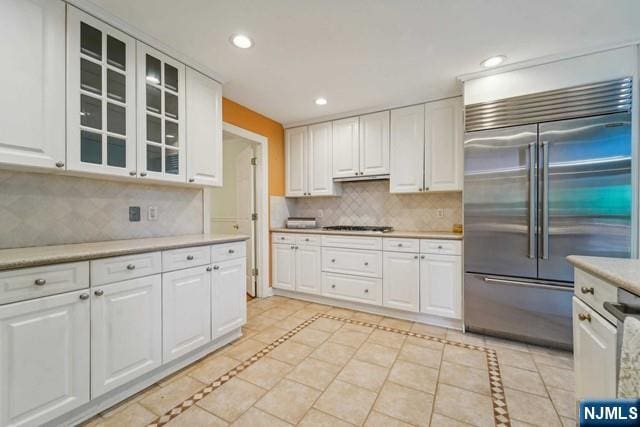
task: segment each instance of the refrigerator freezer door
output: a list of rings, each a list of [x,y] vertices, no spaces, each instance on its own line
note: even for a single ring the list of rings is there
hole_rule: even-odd
[[[537,124],[508,128],[467,133],[465,137],[464,149],[465,155],[464,199],[465,255],[465,272],[480,272],[488,274],[535,278],[537,274],[537,249],[535,229],[536,207],[536,180]]]
[[[627,113],[609,115],[539,124],[539,220],[540,226],[538,275],[540,279],[573,282],[573,269],[565,258],[570,254],[615,257],[630,257],[631,242],[631,116]]]

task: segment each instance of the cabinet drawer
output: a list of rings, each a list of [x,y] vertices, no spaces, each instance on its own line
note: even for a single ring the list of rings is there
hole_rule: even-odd
[[[616,318],[602,307],[604,302],[617,302],[617,288],[606,282],[581,270],[576,268],[575,275],[574,295],[591,307],[598,313],[616,325]]]
[[[305,245],[320,246],[322,241],[322,239],[320,235],[296,235],[296,244],[299,245]]]
[[[326,248],[322,247],[322,270],[337,273],[349,274],[382,278],[382,252],[351,249],[335,248]]]
[[[215,245],[211,247],[211,263],[223,261],[229,259],[241,258],[246,256],[246,244],[245,240],[240,242],[236,242],[224,244]]]
[[[283,233],[273,233],[272,236],[272,243],[295,244],[296,239],[296,235],[295,234]]]
[[[371,304],[382,305],[382,279],[361,277],[325,272],[323,274],[322,293],[324,296]]]
[[[75,263],[62,264],[0,272],[0,304],[15,302],[76,290],[89,287],[89,262],[79,262]]]
[[[420,239],[387,238],[383,238],[383,250],[386,251],[401,252],[405,252],[418,253],[420,248]]]
[[[92,287],[160,273],[162,268],[161,263],[162,257],[160,252],[147,253],[94,260],[90,263],[91,273],[91,285]]]
[[[209,264],[211,259],[211,246],[202,246],[198,247],[184,248],[165,251],[162,252],[162,271],[164,272],[187,268]]]
[[[434,254],[457,255],[461,255],[461,241],[443,240],[428,240],[424,239],[420,241],[420,252],[427,254]]]
[[[382,237],[350,236],[344,236],[322,235],[322,246],[342,248],[378,250],[382,250]]]

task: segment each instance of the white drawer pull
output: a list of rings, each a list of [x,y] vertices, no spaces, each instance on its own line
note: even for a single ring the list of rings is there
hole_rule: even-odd
[[[125,267],[129,270],[133,270],[137,267],[133,264],[129,264]]]
[[[38,286],[42,286],[46,284],[46,280],[44,279],[36,279],[34,283],[34,284]]]

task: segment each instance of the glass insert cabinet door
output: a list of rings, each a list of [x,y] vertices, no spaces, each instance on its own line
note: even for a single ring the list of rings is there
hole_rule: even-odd
[[[137,75],[138,117],[138,168],[140,177],[180,182],[186,182],[185,117],[185,65],[140,42],[137,42]]]
[[[67,15],[68,36],[67,41],[68,62],[67,67],[67,133],[68,139],[67,160],[69,169],[86,172],[94,172],[115,175],[136,176],[136,123],[135,98],[136,71],[135,40],[123,33],[69,5]]]

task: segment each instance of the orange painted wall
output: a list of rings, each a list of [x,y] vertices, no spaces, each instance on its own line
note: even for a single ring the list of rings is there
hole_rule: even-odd
[[[267,137],[269,150],[268,154],[269,172],[269,194],[276,196],[284,196],[285,189],[284,170],[284,129],[281,124],[226,98],[223,98],[223,121]]]

